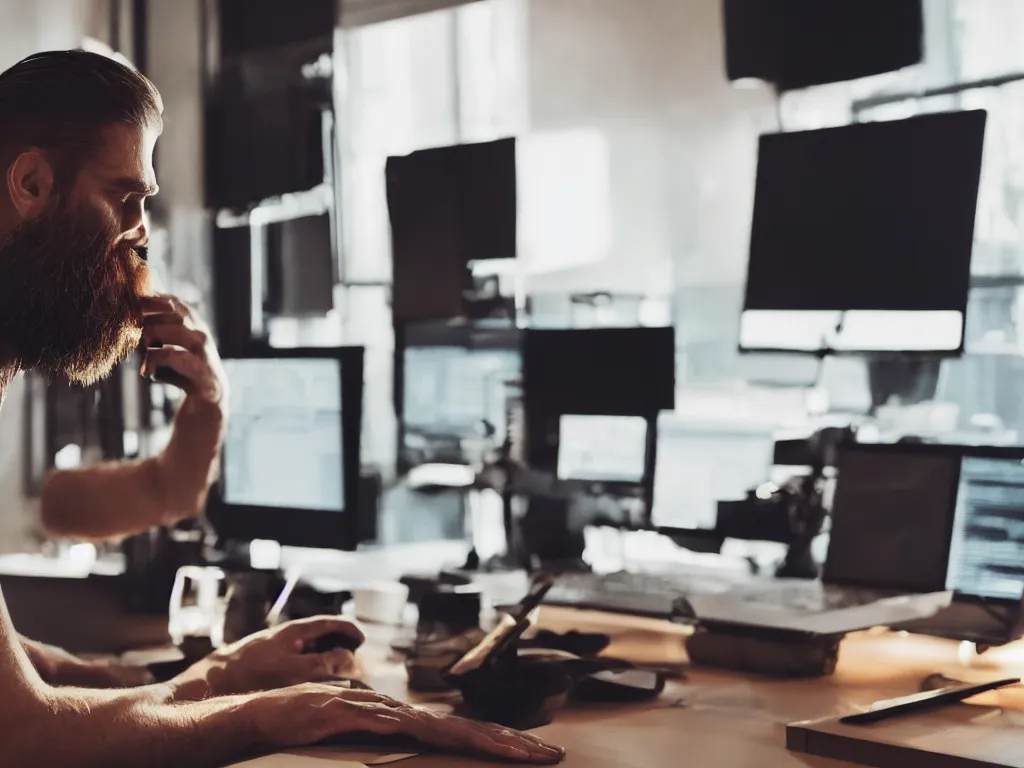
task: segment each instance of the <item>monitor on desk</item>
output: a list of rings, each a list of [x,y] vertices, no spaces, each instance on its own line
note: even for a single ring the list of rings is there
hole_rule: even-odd
[[[860,586],[917,591],[952,591],[960,599],[1018,604],[1024,589],[1024,449],[930,444],[904,445],[850,445],[841,451],[824,580]]]
[[[605,416],[642,416],[653,421],[660,411],[675,409],[675,336],[673,327],[629,327],[625,328],[594,328],[565,330],[529,329],[524,332],[522,342],[523,405],[526,425],[525,457],[528,464],[538,470],[556,472],[558,462],[557,449],[561,417],[566,414]]]
[[[642,417],[563,414],[560,419],[557,468],[558,480],[638,485],[645,479],[646,465],[648,421]]]
[[[718,502],[743,499],[749,491],[767,481],[770,476],[774,441],[772,431],[753,426],[746,428],[733,425],[710,425],[686,423],[674,414],[662,414],[658,421],[651,521],[653,528],[683,531],[715,531],[718,526]]]
[[[925,115],[902,120],[762,136],[760,140],[746,291],[738,345],[744,351],[843,352],[899,352],[956,355],[962,351],[986,113],[979,110]]]
[[[210,506],[210,518],[221,538],[243,541],[270,539],[285,545],[338,549],[355,549],[357,529],[360,439],[363,375],[363,348],[264,350],[244,358],[225,359],[224,364],[230,389],[228,424],[223,449],[221,478]]]
[[[509,381],[518,379],[521,370],[520,331],[505,324],[478,324],[412,323],[399,327],[396,337],[396,405],[400,434],[398,457],[399,471],[405,471],[426,463],[472,464],[476,450],[486,441],[499,446],[505,439],[508,429],[506,394]]]
[[[838,474],[832,506],[829,546],[823,573],[823,582],[846,586],[925,593],[944,591],[953,523],[959,463],[958,454],[922,445],[852,445],[841,448],[837,464]]]
[[[512,259],[517,257],[517,183],[515,138],[496,141],[423,149],[401,157],[388,157],[385,172],[386,192],[391,230],[393,276],[392,311],[396,322],[443,320],[466,315],[464,292],[471,286],[469,262],[494,259]]]
[[[947,580],[947,586],[961,596],[986,600],[1019,603],[1024,589],[1024,451],[1012,456],[982,455],[968,451],[961,460],[956,507],[956,513]]]

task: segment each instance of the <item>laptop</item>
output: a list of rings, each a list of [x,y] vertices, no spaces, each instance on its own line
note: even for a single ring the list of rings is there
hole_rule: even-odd
[[[950,556],[952,542],[974,541],[953,528],[967,529],[970,514],[958,514],[962,448],[918,444],[856,445],[845,446],[839,453],[831,517],[830,540],[821,580],[768,579],[745,585],[726,596],[694,596],[690,601],[698,619],[709,624],[721,623],[823,634],[839,634],[875,626],[899,624],[932,615],[950,603],[956,582],[971,578],[961,568],[951,577]]]

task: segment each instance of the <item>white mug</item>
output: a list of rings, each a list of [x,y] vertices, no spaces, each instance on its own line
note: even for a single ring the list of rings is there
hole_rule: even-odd
[[[364,622],[388,625],[401,625],[409,592],[408,587],[398,582],[380,582],[361,586],[353,590],[353,607],[356,618]]]

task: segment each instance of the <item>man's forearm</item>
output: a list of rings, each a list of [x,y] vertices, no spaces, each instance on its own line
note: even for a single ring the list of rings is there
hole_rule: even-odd
[[[176,416],[172,436],[162,453],[156,458],[164,488],[165,503],[171,514],[179,519],[195,516],[204,507],[209,489],[218,474],[218,459],[224,436],[225,416],[221,405],[207,402],[190,396],[185,399]]]
[[[192,517],[202,511],[211,482],[215,479],[224,426],[224,414],[219,406],[187,398],[176,416],[171,439],[160,455],[143,461],[106,463],[78,470],[56,471],[49,475],[42,490],[41,511],[44,524],[52,533],[72,538],[99,540],[123,537]]]
[[[0,751],[0,767],[65,768],[70,765],[83,768],[136,768],[140,765],[173,768],[216,768],[247,757],[260,750],[262,740],[246,711],[251,696],[228,697],[184,704],[168,704],[169,687],[158,685],[125,692],[62,689],[49,695],[29,722],[22,712],[19,722],[4,723],[0,718],[0,732],[4,733],[4,749]]]

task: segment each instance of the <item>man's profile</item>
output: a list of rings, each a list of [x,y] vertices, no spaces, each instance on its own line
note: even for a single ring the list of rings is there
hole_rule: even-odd
[[[149,290],[147,269],[139,251],[147,244],[144,199],[157,191],[152,152],[162,129],[162,105],[155,87],[138,72],[103,57],[78,51],[38,53],[0,74],[0,403],[13,376],[25,368],[87,384],[102,377],[140,343]],[[17,637],[4,603],[0,598],[0,766],[218,766],[260,751],[304,745],[345,733],[402,734],[432,746],[526,762],[557,762],[563,753],[529,735],[420,710],[372,692],[313,683],[242,695],[224,683],[230,659],[222,657],[192,668],[182,681],[117,691],[59,687],[43,680]],[[184,324],[148,364],[185,365],[183,351],[207,339]],[[291,628],[299,645],[308,626]]]

